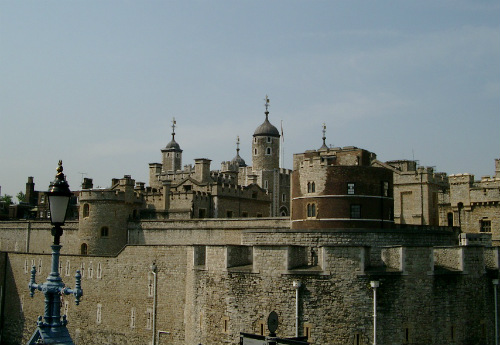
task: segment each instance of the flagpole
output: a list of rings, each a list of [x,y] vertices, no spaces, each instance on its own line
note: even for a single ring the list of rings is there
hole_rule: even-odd
[[[284,168],[284,143],[283,126],[283,120],[281,120],[281,153],[281,168]]]

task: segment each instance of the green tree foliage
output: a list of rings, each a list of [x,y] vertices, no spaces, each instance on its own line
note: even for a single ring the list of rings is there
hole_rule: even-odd
[[[19,203],[24,202],[26,202],[26,197],[25,192],[24,194],[21,190],[16,196],[18,200]]]
[[[5,196],[0,197],[0,201],[2,201],[6,203],[7,205],[11,205],[13,203],[12,200],[12,196],[7,194],[3,195]]]

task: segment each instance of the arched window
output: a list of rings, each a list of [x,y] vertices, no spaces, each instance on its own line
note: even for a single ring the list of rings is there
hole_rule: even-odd
[[[283,216],[288,216],[288,211],[286,207],[284,206],[283,205],[280,209],[280,216],[285,217]]]
[[[315,182],[312,182],[311,185],[311,192],[313,192],[314,194],[315,190]]]
[[[102,227],[100,233],[101,237],[108,237],[109,235],[109,228],[107,226],[103,226],[105,227]]]
[[[257,155],[257,148],[255,148],[254,151],[254,155]]]
[[[86,203],[86,204],[83,205],[83,216],[84,218],[89,216],[89,213],[90,205]]]
[[[307,217],[310,218],[316,217],[316,206],[313,202],[313,204],[307,204]]]
[[[81,255],[87,255],[88,251],[88,247],[86,243],[82,243],[81,246]]]
[[[269,147],[267,148],[266,149],[266,155],[271,155],[271,148]]]

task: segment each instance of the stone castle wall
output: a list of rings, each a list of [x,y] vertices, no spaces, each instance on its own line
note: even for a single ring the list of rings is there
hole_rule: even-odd
[[[63,280],[67,286],[74,287],[74,275],[77,268],[82,271],[82,285],[84,296],[80,305],[76,306],[73,298],[66,296],[62,305],[68,316],[69,321],[68,328],[75,343],[80,344],[147,344],[152,335],[151,323],[152,319],[153,299],[151,266],[154,261],[158,267],[157,298],[157,325],[162,329],[172,331],[167,343],[182,344],[184,339],[183,323],[184,315],[183,307],[185,291],[186,247],[162,247],[129,246],[116,257],[102,257],[62,255],[60,260]],[[27,286],[30,277],[29,268],[33,261],[38,269],[37,282],[42,282],[49,272],[51,255],[20,254],[8,254],[8,271],[6,289],[9,296],[6,306],[6,319],[5,329],[10,340],[7,344],[26,343],[36,325],[36,319],[39,314],[43,314],[43,295],[38,291],[31,300]]]
[[[8,221],[0,222],[0,251],[42,253],[50,251],[50,246],[53,240],[51,233],[52,226],[49,221],[26,221]],[[70,252],[75,253],[79,252],[78,221],[67,221],[64,226],[64,232],[61,238],[61,244]]]
[[[287,229],[290,225],[289,218],[241,218],[239,219],[207,219],[185,220],[158,220],[128,221],[120,231],[124,231],[126,240],[130,244],[142,245],[159,244],[177,245],[206,244],[241,244],[242,233],[248,229]],[[12,221],[8,222],[0,222],[0,251],[39,253],[49,253],[52,241],[51,230],[52,226],[49,221]],[[64,231],[61,240],[65,253],[80,254],[82,240],[78,222],[74,221],[67,221],[63,227]],[[124,244],[119,247],[114,242],[107,239],[100,239],[98,232],[102,225],[88,228],[97,234],[95,241],[100,241],[97,255],[110,254],[116,253],[123,248]],[[110,227],[109,231],[113,231],[114,227]]]
[[[366,344],[371,343],[373,294],[369,281],[376,280],[381,284],[377,290],[378,306],[378,341],[382,344],[403,344],[407,336],[412,344],[493,344],[493,287],[488,272],[499,270],[499,248],[401,246],[382,248],[379,259],[372,261],[367,247],[354,245],[318,246],[318,261],[309,265],[307,247],[271,244],[248,246],[184,246],[168,245],[128,246],[115,257],[97,256],[61,255],[60,270],[65,284],[73,288],[75,269],[82,270],[84,296],[79,306],[75,306],[72,298],[64,296],[63,307],[69,318],[68,328],[76,344],[148,344],[152,336],[154,281],[150,268],[154,262],[157,267],[156,331],[163,331],[157,344],[237,344],[240,332],[259,333],[269,313],[276,310],[280,321],[278,336],[290,337],[295,334],[295,290],[292,281],[300,281],[302,285],[299,291],[299,334],[308,333],[313,344],[351,344],[357,336]],[[32,264],[37,268],[37,282],[42,282],[50,270],[50,254],[2,253],[0,271],[5,274],[0,286],[7,294],[4,319],[4,337],[6,344],[25,343],[35,328],[37,316],[43,312],[43,296],[38,292],[32,300],[27,289]]]

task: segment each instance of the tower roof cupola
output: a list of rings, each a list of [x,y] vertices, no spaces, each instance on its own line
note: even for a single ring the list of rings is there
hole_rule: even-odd
[[[172,123],[172,138],[171,140],[162,151],[167,151],[182,152],[182,151],[179,145],[175,140],[175,128],[176,122],[175,118],[173,118]]]
[[[268,112],[269,103],[269,99],[267,95],[266,96],[266,101],[265,106],[266,110],[265,113],[266,117],[264,122],[256,129],[253,135],[254,137],[257,136],[263,136],[280,137],[280,134],[277,128],[270,123],[268,119],[269,111]]]
[[[239,154],[240,148],[239,149],[240,140],[238,135],[237,140],[237,144],[236,155],[231,161],[231,163],[236,164],[238,164],[239,167],[246,167],[247,165],[242,157],[241,158]]]

